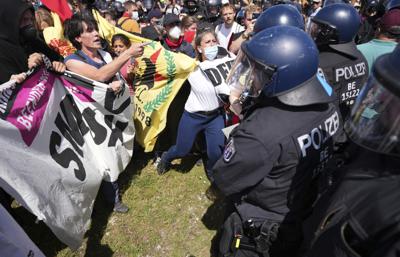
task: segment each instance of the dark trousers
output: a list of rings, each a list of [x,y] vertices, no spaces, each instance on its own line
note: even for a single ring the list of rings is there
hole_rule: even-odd
[[[101,188],[101,190],[104,196],[106,201],[110,204],[113,204],[113,206],[117,203],[121,201],[120,197],[120,193],[119,186],[117,181],[113,182],[102,181]]]
[[[179,124],[176,144],[169,148],[164,160],[168,163],[177,158],[185,157],[190,151],[198,133],[203,131],[206,139],[207,151],[207,155],[208,159],[206,165],[206,169],[207,175],[211,182],[213,181],[213,177],[211,173],[212,168],[220,157],[224,146],[225,139],[222,130],[224,127],[224,122],[222,114],[216,114],[211,116],[195,113],[190,113],[185,110]]]

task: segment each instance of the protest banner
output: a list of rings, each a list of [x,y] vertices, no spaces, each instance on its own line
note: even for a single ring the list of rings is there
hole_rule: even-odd
[[[73,249],[78,248],[89,225],[93,204],[102,180],[115,181],[121,171],[125,169],[132,156],[135,131],[132,119],[132,107],[128,87],[124,87],[117,95],[106,85],[69,72],[62,76],[50,72],[43,68],[32,75],[22,84],[4,89],[0,92],[0,163],[0,186],[17,200],[21,204],[46,223],[59,239]]]

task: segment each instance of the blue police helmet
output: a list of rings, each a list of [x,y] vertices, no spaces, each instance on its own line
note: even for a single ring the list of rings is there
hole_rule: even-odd
[[[297,8],[292,5],[282,4],[276,5],[271,7],[266,10],[258,17],[253,30],[255,34],[267,28],[279,25],[284,25],[293,26],[298,28],[304,30],[305,27],[304,22],[302,15],[298,12]]]
[[[312,18],[311,17],[312,22],[318,26],[318,29],[312,29],[311,34],[317,44],[340,44],[347,43],[353,41],[358,31],[361,24],[361,20],[359,15],[356,9],[352,6],[348,4],[339,3],[335,4],[329,5],[323,8]],[[313,35],[312,33],[316,33]]]
[[[243,25],[243,23],[245,16],[245,9],[243,8],[237,12],[235,19],[238,24]]]
[[[385,9],[387,11],[397,8],[400,8],[400,0],[391,0],[386,4]]]
[[[301,106],[319,103],[331,102],[335,99],[331,87],[318,75],[319,55],[317,47],[312,39],[302,30],[296,27],[290,26],[275,26],[265,29],[258,33],[249,41],[243,43],[241,49],[245,56],[249,59],[248,63],[255,63],[256,71],[253,81],[260,77],[259,73],[264,73],[268,79],[264,79],[262,93],[267,97],[276,97],[285,104],[295,106]]]

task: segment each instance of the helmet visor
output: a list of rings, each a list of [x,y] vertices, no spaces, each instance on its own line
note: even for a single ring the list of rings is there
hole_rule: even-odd
[[[233,66],[228,76],[227,81],[228,86],[232,89],[246,94],[246,97],[258,97],[261,91],[265,85],[269,83],[276,69],[275,67],[266,65],[262,65],[250,60],[244,52],[240,50]]]
[[[329,43],[335,43],[337,39],[336,30],[332,27],[328,25],[318,21],[314,19],[312,19],[309,27],[307,27],[307,32],[317,45]]]
[[[353,141],[358,144],[373,151],[385,154],[394,155],[400,157],[400,98],[398,97],[382,86],[380,82],[372,75],[362,90],[352,110],[351,117],[345,125],[346,132]]]
[[[314,41],[315,41],[318,35],[321,31],[321,27],[320,27],[317,22],[316,24],[314,21],[311,21],[310,26],[307,27],[307,31],[306,31],[311,37]]]

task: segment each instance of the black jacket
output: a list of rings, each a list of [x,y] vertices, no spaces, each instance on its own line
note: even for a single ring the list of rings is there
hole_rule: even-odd
[[[48,47],[44,41],[38,35],[37,38],[27,42],[21,42],[19,23],[23,13],[29,9],[34,13],[33,7],[20,0],[2,0],[0,3],[0,57],[0,84],[8,81],[11,75],[27,71],[27,64],[29,55],[36,52],[44,54],[52,61],[62,61],[62,57],[54,51]]]
[[[27,71],[27,55],[24,48],[20,45],[19,30],[19,22],[23,12],[31,7],[21,1],[9,0],[2,0],[0,3],[0,65],[0,84],[8,81],[11,75]]]
[[[251,219],[258,222],[268,219],[279,223],[284,222],[288,224],[298,223],[309,210],[312,202],[315,198],[315,192],[310,189],[313,179],[323,170],[326,163],[333,155],[333,138],[342,131],[341,121],[337,109],[334,104],[324,104],[299,107],[293,107],[282,104],[276,99],[270,98],[258,108],[250,111],[240,125],[233,130],[229,141],[225,149],[223,156],[216,164],[213,169],[216,186],[226,195],[235,196],[240,199],[236,207],[243,221]]]
[[[399,186],[400,182],[400,159],[367,151],[362,149],[358,149],[358,157],[349,165],[333,172],[336,178],[332,187],[320,198],[315,206],[313,213],[304,224],[303,256],[312,257],[316,256],[333,257],[339,256],[344,257],[360,256],[383,257],[393,257],[398,256],[400,249],[400,206],[399,202],[400,196]]]
[[[356,98],[360,92],[362,87],[368,79],[369,71],[368,64],[362,53],[358,50],[353,42],[349,43],[325,46],[319,47],[320,54],[319,57],[319,66],[323,71],[327,82],[333,87],[337,97],[337,104],[339,107],[344,121],[346,121],[350,112],[351,107],[354,105]]]
[[[193,46],[189,43],[183,39],[182,43],[180,44],[178,48],[174,49],[171,49],[166,42],[164,37],[162,43],[163,47],[168,50],[170,51],[177,52],[185,54],[190,57],[195,58],[195,52]]]

